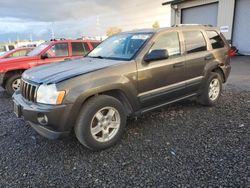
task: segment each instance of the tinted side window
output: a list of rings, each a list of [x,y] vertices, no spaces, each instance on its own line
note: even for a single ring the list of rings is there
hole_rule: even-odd
[[[61,44],[56,44],[54,45],[47,51],[48,57],[64,57],[69,55],[68,50],[68,44],[66,43],[59,43]]]
[[[12,45],[10,45],[8,46],[9,50],[10,51],[16,48]]]
[[[101,43],[98,42],[91,42],[92,47],[95,48]]]
[[[8,56],[11,57],[20,57],[20,52],[18,51],[16,52],[15,52]]]
[[[84,43],[78,42],[73,42],[72,45],[72,56],[81,56],[85,55],[83,44]]]
[[[218,33],[214,31],[207,31],[207,35],[208,35],[210,41],[213,48],[214,49],[223,48],[225,45],[224,41],[222,39]]]
[[[29,50],[21,50],[19,51],[20,55],[19,53],[20,56],[24,56],[28,54],[29,52]]]
[[[169,54],[169,58],[174,57],[176,57],[180,55],[181,53],[180,46],[179,37],[177,32],[171,32],[164,34],[158,38],[158,39],[153,46],[150,51],[158,49],[165,49],[167,50]]]
[[[85,41],[83,44],[85,52],[84,56],[85,55],[90,51],[90,49],[87,43]]]
[[[197,52],[206,51],[207,49],[206,41],[205,40],[202,33],[199,31],[185,31],[184,33],[183,31],[185,41],[186,49],[187,53],[193,53]]]

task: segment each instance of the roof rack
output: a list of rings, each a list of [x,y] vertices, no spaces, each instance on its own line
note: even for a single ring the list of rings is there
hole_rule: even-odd
[[[49,41],[58,41],[67,40],[64,38],[58,38],[60,39],[54,38],[56,39],[52,39]]]
[[[177,24],[173,26],[175,27],[179,27],[192,26],[199,26],[210,27],[214,27],[212,25],[208,24]]]

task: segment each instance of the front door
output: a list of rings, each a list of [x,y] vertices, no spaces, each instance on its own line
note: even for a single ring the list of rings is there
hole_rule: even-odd
[[[169,57],[168,59],[155,61],[138,63],[138,83],[139,99],[141,103],[142,107],[146,107],[160,104],[163,102],[172,100],[184,94],[185,86],[185,57],[182,56],[182,51],[178,32],[171,32],[173,31],[160,34],[156,39],[153,45],[148,53],[149,53],[153,50],[160,49],[165,49],[168,51]]]
[[[40,59],[38,62],[39,65],[46,64],[68,60],[69,58],[69,50],[68,43],[57,43],[53,45],[45,52],[45,53],[47,57],[48,58]]]

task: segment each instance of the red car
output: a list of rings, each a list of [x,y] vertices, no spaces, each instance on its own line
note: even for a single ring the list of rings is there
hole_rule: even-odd
[[[21,57],[25,56],[31,51],[35,48],[33,47],[23,47],[21,48],[17,48],[13,50],[3,53],[5,54],[0,55],[0,59],[11,58]]]
[[[83,57],[100,43],[100,41],[86,40],[51,40],[51,41],[43,43],[27,54],[27,56],[16,58],[8,58],[0,60],[0,86],[6,89],[7,93],[12,94],[19,89],[20,85],[20,79],[23,72],[28,69],[37,66],[57,62],[77,58]]]

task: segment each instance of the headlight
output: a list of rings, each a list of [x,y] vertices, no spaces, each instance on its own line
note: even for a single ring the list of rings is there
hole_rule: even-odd
[[[62,104],[63,98],[64,100],[65,92],[66,91],[57,91],[55,84],[50,84],[52,85],[43,85],[39,86],[37,93],[37,99],[36,99],[38,103],[48,104],[57,105]]]

